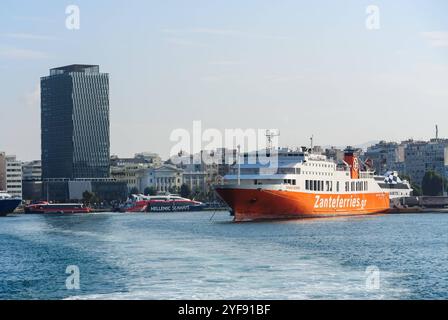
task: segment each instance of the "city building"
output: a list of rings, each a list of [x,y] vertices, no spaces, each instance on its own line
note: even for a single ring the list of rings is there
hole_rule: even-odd
[[[29,201],[37,201],[42,199],[42,171],[41,160],[36,160],[32,161],[23,163],[22,168],[22,191],[23,199]]]
[[[227,174],[229,173],[231,167],[236,163],[237,155],[238,151],[235,149],[218,148],[216,151],[217,155],[221,158],[221,160],[218,164],[217,168],[218,172],[217,173],[219,177],[223,177]]]
[[[49,70],[51,75],[41,78],[41,136],[42,158],[42,180],[53,179],[108,178],[110,173],[109,162],[110,153],[109,132],[109,76],[105,73],[100,73],[98,65],[70,65]]]
[[[109,111],[109,74],[101,73],[98,65],[84,65],[76,64],[52,69],[50,75],[41,78],[41,122],[42,198],[54,201],[62,202],[79,199],[85,191],[93,192],[102,201],[109,201],[122,199],[127,197],[127,187],[125,183],[110,178],[110,134]]]
[[[147,174],[146,169],[150,168],[161,167],[162,163],[161,157],[155,153],[143,152],[145,153],[138,153],[132,158],[119,158],[117,155],[111,156],[111,177],[118,181],[126,183],[129,192],[134,189],[140,190],[139,192],[143,193],[145,187],[141,188],[140,183],[141,179]]]
[[[404,167],[405,154],[405,150],[407,143],[406,141],[399,144],[395,142],[380,141],[380,142],[367,148],[367,150],[364,155],[364,159],[370,159],[372,162],[373,168],[377,174],[382,175],[389,171],[398,171],[399,173],[403,173]]]
[[[159,193],[178,193],[182,184],[183,170],[173,165],[167,164],[162,165],[162,166],[154,168],[149,168],[143,171],[142,175],[139,179],[139,190],[143,190],[148,187],[153,188]]]
[[[215,150],[204,150],[195,155],[183,155],[182,160],[179,166],[183,171],[183,184],[188,185],[193,195],[197,195],[200,194],[203,199],[210,199],[215,198],[214,186],[221,183],[224,176],[229,173],[231,168],[236,162],[237,150],[221,148]]]
[[[156,153],[148,152],[141,152],[143,153],[139,153],[135,154],[134,159],[138,160],[136,161],[141,161],[140,163],[148,164],[150,166],[154,167],[158,167],[162,165],[162,160],[160,156]]]
[[[125,201],[128,195],[127,185],[123,182],[119,182],[113,179],[106,179],[102,178],[98,179],[88,178],[90,179],[54,179],[42,185],[43,191],[43,199],[58,202],[67,202],[80,201],[84,199],[84,194],[86,191],[94,194],[100,203],[106,202],[109,203],[117,201]]]
[[[123,158],[119,157],[116,155],[112,155],[110,158],[110,163],[111,167],[118,166],[125,164],[141,164],[147,167],[157,167],[162,165],[162,160],[160,156],[158,154],[154,153],[145,152],[143,153],[139,153],[135,154],[133,158]]]
[[[190,189],[192,193],[192,194],[201,193],[207,194],[207,192],[210,188],[210,184],[208,179],[207,172],[203,171],[184,171],[183,174],[183,184],[187,185]]]
[[[330,148],[325,149],[325,153],[324,153],[328,159],[332,159],[337,162],[340,163],[343,161],[344,157],[344,151],[338,148],[334,147],[330,147]]]
[[[6,156],[5,152],[0,152],[0,191],[6,191]]]
[[[136,163],[122,163],[115,166],[111,166],[111,177],[117,181],[125,183],[129,192],[134,189],[138,189],[140,193],[144,191],[140,188],[140,178],[144,175],[145,171],[148,167],[142,164]]]
[[[22,198],[22,163],[16,159],[16,156],[12,155],[7,155],[3,152],[0,152],[0,191],[5,191],[12,196]]]
[[[35,161],[24,162],[22,165],[22,180],[27,181],[41,181],[42,179],[42,169],[41,160],[33,160]]]
[[[435,171],[444,178],[448,178],[448,139],[432,139],[428,142],[424,141],[416,141],[408,142],[405,149],[405,172],[410,178],[412,182],[421,185],[424,176],[427,171]]]

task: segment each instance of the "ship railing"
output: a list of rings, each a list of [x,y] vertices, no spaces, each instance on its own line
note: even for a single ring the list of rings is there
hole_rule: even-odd
[[[367,179],[374,178],[374,172],[372,171],[364,171],[359,172],[359,177],[362,179]]]

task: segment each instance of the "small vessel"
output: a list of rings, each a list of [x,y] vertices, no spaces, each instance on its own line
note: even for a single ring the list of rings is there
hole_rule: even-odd
[[[342,162],[338,163],[324,155],[311,152],[303,146],[300,150],[280,149],[270,149],[253,154],[244,154],[228,175],[224,177],[223,184],[215,187],[216,192],[228,205],[232,210],[235,221],[244,221],[270,219],[286,219],[377,214],[389,212],[390,207],[390,185],[381,186],[385,180],[384,175],[379,182],[375,176],[374,171],[365,166],[361,169],[361,164],[353,148],[349,147],[344,151],[344,158]],[[259,160],[262,155],[267,159],[272,159],[267,163]]]
[[[131,195],[127,202],[120,208],[120,212],[173,212],[196,211],[201,211],[205,205],[201,202],[192,200],[175,195],[169,195],[147,196],[140,194],[136,195]]]
[[[413,190],[410,184],[407,180],[402,180],[399,176],[397,171],[388,171],[382,176],[374,176],[375,179],[382,189],[389,193],[390,199],[397,199],[406,198],[411,196]]]
[[[90,208],[81,204],[74,203],[72,204],[68,203],[64,204],[51,203],[43,201],[35,204],[31,204],[25,207],[25,213],[30,214],[69,214],[88,213],[92,212]]]
[[[0,216],[6,216],[6,215],[14,212],[17,207],[21,204],[22,200],[22,199],[18,198],[14,198],[10,195],[9,194],[4,192],[0,192]]]

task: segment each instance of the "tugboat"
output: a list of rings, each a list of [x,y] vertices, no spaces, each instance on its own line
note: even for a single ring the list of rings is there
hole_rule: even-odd
[[[30,214],[69,214],[90,213],[91,209],[87,207],[82,204],[54,204],[47,202],[43,201],[33,204],[31,204],[25,207],[25,213]]]
[[[174,212],[197,211],[202,211],[205,205],[201,202],[192,200],[175,195],[170,195],[148,196],[143,195],[139,194],[140,195],[131,195],[130,198],[120,209],[121,212]]]
[[[17,207],[21,204],[22,200],[22,199],[18,198],[14,198],[10,195],[4,192],[0,192],[0,216],[5,216],[10,213],[13,213]]]

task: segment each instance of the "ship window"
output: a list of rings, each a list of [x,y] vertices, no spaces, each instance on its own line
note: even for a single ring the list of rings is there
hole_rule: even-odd
[[[308,190],[309,190],[309,180],[306,180],[305,183],[305,189]]]
[[[313,180],[313,186],[312,190],[317,191],[317,181],[315,180]]]
[[[336,184],[336,192],[339,192],[339,181],[337,181]]]
[[[348,192],[350,191],[350,183],[349,182],[345,182],[345,191]]]
[[[294,178],[292,181],[293,186],[294,185],[296,185],[296,180]]]

